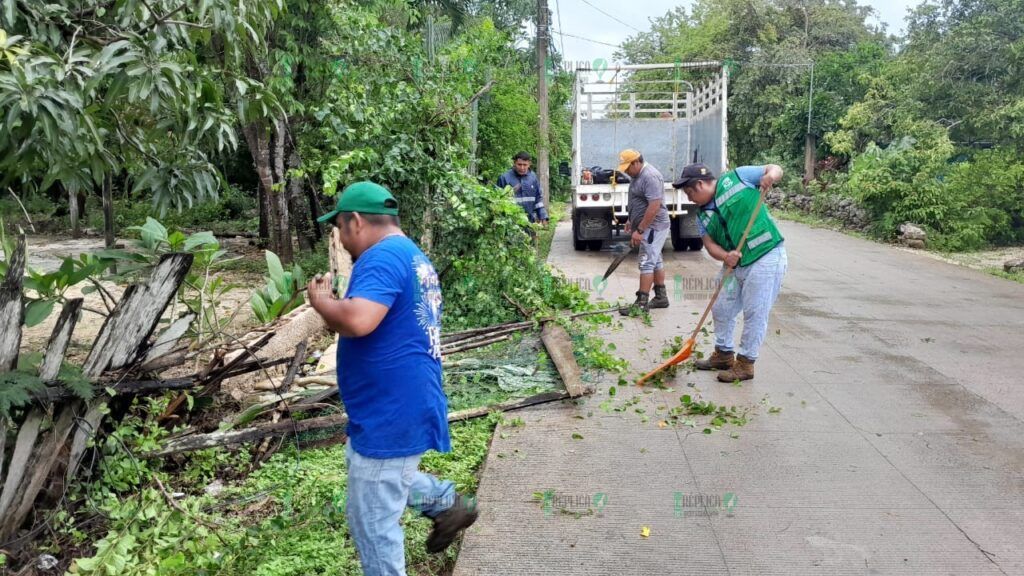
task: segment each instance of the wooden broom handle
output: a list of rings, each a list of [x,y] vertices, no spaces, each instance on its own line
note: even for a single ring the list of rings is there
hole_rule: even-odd
[[[721,280],[716,288],[714,293],[691,336],[691,340],[694,340],[702,327],[718,297],[722,286],[735,268],[727,266]],[[765,192],[761,191],[758,202],[749,219],[738,246],[736,250],[742,253],[742,251],[754,222],[764,203],[765,199]]]

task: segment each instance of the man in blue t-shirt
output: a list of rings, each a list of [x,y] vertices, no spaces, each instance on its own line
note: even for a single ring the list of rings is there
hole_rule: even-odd
[[[331,278],[315,278],[308,286],[310,304],[340,336],[337,352],[338,381],[340,394],[348,416],[346,459],[348,474],[347,520],[366,576],[405,575],[404,535],[399,521],[407,505],[433,519],[434,525],[425,545],[432,554],[446,549],[461,530],[471,525],[477,518],[474,501],[457,494],[452,481],[442,481],[417,469],[422,455],[429,450],[450,452],[446,397],[442,389],[440,339],[442,300],[439,280],[431,261],[400,229],[397,201],[386,188],[371,182],[357,182],[345,188],[335,209],[318,220],[332,223],[339,228],[341,242],[355,261],[346,295],[341,301],[331,297]]]

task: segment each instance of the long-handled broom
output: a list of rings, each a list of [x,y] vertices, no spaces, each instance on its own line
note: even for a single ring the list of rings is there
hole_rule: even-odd
[[[678,352],[656,368],[638,380],[637,385],[642,385],[648,380],[657,374],[670,367],[680,364],[690,357],[695,346],[695,340],[708,316],[718,297],[722,286],[734,271],[734,267],[727,267],[694,331]],[[737,250],[741,253],[754,222],[764,203],[765,195],[762,191],[755,209],[752,213],[741,238]]]

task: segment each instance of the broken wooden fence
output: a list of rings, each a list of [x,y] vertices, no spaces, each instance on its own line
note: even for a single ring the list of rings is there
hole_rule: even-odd
[[[75,327],[81,316],[83,300],[79,298],[66,301],[54,326],[36,376],[48,386],[34,394],[34,402],[0,419],[0,545],[9,544],[29,517],[41,491],[50,482],[69,482],[75,479],[89,440],[99,430],[109,397],[103,393],[80,398],[58,382],[58,375]],[[128,287],[101,327],[81,368],[82,374],[94,384],[94,390],[110,389],[116,394],[133,394],[180,385],[185,388],[185,382],[152,380],[129,380],[143,365],[156,366],[167,355],[181,354],[176,342],[188,329],[192,316],[174,322],[150,345],[150,339],[192,264],[192,254],[175,253],[162,256],[146,280]],[[9,256],[7,271],[0,286],[0,372],[17,371],[24,316],[23,282],[26,264],[26,241],[23,233],[19,233],[14,253]],[[8,428],[17,433],[8,459],[6,441]],[[105,381],[104,377],[116,371],[118,382]],[[15,386],[13,379],[2,386]],[[195,377],[186,384],[195,386]]]

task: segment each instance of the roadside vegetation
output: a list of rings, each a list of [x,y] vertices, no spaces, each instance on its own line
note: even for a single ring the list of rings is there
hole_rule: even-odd
[[[1024,244],[1024,81],[1020,43],[1024,13],[1018,1],[1002,0],[921,2],[907,17],[905,37],[896,37],[876,25],[865,6],[856,3],[702,0],[690,10],[679,8],[652,23],[652,31],[635,34],[622,46],[621,55],[628,63],[722,59],[730,65],[729,105],[730,163],[736,165],[772,162],[784,166],[787,176],[779,202],[786,208],[837,219],[878,239],[896,240],[901,223],[911,222],[928,232],[927,247],[940,251],[955,252]],[[814,180],[802,182],[806,136],[814,138],[817,161]],[[845,218],[853,205],[857,218]],[[813,61],[813,95],[809,95]]]

